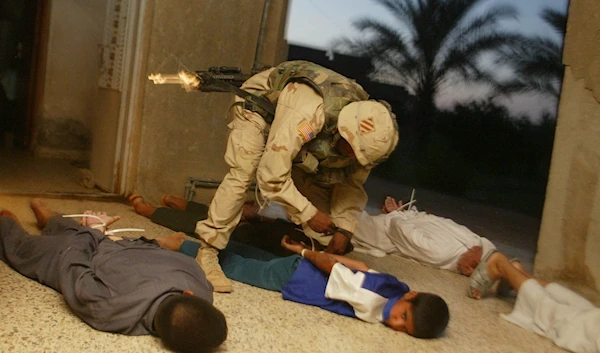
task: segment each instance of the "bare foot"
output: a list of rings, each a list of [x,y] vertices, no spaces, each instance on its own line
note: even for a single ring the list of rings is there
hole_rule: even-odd
[[[384,199],[384,204],[382,208],[382,213],[387,214],[397,210],[398,209],[403,205],[402,201],[396,201],[393,197],[387,196],[385,200]]]
[[[39,229],[44,229],[47,224],[50,218],[58,214],[50,209],[40,198],[35,198],[31,200],[30,205],[35,215],[37,222],[36,224]]]
[[[520,271],[524,273],[528,273],[527,272],[519,260],[515,259],[510,261],[513,266],[514,267]]]
[[[167,237],[159,237],[155,238],[160,247],[174,251],[178,251],[185,239],[185,234],[181,232],[177,232]]]
[[[496,295],[504,297],[509,297],[516,296],[516,292],[515,292],[510,284],[506,279],[501,279],[498,283],[496,290]],[[509,260],[513,267],[514,267],[522,273],[527,275],[527,273],[522,265],[518,259],[514,258],[514,259]]]
[[[135,212],[145,217],[150,218],[157,208],[151,204],[145,201],[141,195],[137,194],[132,194],[128,199],[130,203],[134,208]]]
[[[188,201],[184,198],[176,196],[170,195],[164,195],[161,200],[161,204],[166,207],[178,210],[185,211],[187,206]]]
[[[15,214],[8,210],[4,209],[0,211],[0,216],[10,218],[17,222],[18,223],[20,223],[18,219]]]

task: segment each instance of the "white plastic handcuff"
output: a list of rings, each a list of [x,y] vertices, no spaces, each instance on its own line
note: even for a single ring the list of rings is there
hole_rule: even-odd
[[[136,228],[124,228],[109,230],[108,231],[107,226],[102,219],[102,218],[94,215],[86,214],[71,214],[69,215],[64,215],[61,217],[68,218],[85,217],[89,217],[94,218],[100,221],[101,223],[100,225],[106,229],[105,234],[108,235],[114,235],[114,233],[130,231],[133,232],[142,232],[146,231],[144,229]],[[91,228],[96,229],[96,228],[92,226],[88,226]]]

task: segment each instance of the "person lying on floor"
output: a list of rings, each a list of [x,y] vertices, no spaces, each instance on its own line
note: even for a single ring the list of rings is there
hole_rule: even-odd
[[[309,244],[319,251],[326,248],[317,241],[311,241],[296,224],[280,219],[264,217],[258,213],[259,208],[255,201],[247,201],[243,206],[241,220],[230,237],[233,239],[260,248],[279,256],[288,256],[294,253],[280,246],[281,238],[286,234],[295,240]],[[207,217],[208,206],[194,201],[188,201],[181,197],[170,195],[163,196],[161,200],[161,206],[156,206],[144,200],[142,196],[135,194],[128,198],[136,213],[150,219],[153,223],[161,225],[177,232],[183,232],[190,237],[199,238],[195,233],[195,226],[197,222]]]
[[[387,197],[382,208],[383,215],[372,216],[363,211],[352,240],[353,244],[361,248],[376,249],[411,259],[424,265],[454,271],[469,277],[481,260],[482,254],[496,248],[490,241],[474,233],[467,228],[448,219],[417,211],[415,207],[404,211],[402,202],[391,197]],[[176,231],[182,231],[189,235],[193,235],[197,221],[205,218],[208,206],[171,195],[164,196],[161,201],[164,207],[156,207],[147,202],[139,195],[134,195],[129,199],[137,213],[149,218],[154,222]],[[242,221],[258,223],[265,222],[270,224],[253,233],[279,235],[279,238],[272,236],[264,239],[279,242],[281,235],[294,233],[293,238],[297,240],[303,239],[306,244],[316,245],[316,249],[323,250],[318,242],[312,242],[294,229],[296,225],[280,220],[274,220],[261,216],[255,203],[247,202],[243,207]],[[282,255],[271,244],[267,250]],[[518,268],[523,268],[515,258],[511,263]],[[501,290],[506,294],[511,289],[503,285]],[[241,232],[237,231],[231,236],[234,240]],[[252,244],[265,250],[263,244]],[[251,237],[245,237],[244,242]]]
[[[381,322],[395,330],[420,338],[432,338],[439,337],[447,326],[449,319],[449,312],[446,302],[435,294],[410,291],[408,285],[389,274],[379,273],[370,269],[365,263],[345,257],[306,249],[303,245],[292,240],[287,235],[281,239],[281,246],[296,254],[286,257],[278,257],[266,251],[231,240],[219,256],[220,265],[228,278],[261,288],[281,292],[284,299],[317,307],[343,315],[360,319],[372,323]],[[201,244],[186,239],[183,233],[176,233],[168,237],[155,238],[162,247],[196,257]]]
[[[381,214],[372,216],[363,210],[352,241],[356,248],[373,249],[382,251],[388,254],[396,254],[413,260],[424,265],[448,270],[469,276],[481,261],[482,255],[492,249],[496,248],[493,243],[449,219],[418,211],[414,206],[407,208],[400,202],[389,196],[385,199]],[[521,265],[515,262],[515,266]]]
[[[39,199],[32,199],[31,206],[37,220],[37,225],[42,231],[41,236],[32,236],[23,229],[15,215],[7,210],[0,211],[0,259],[21,274],[54,289],[62,294],[67,304],[77,316],[94,329],[128,335],[157,335],[167,347],[177,351],[188,352],[208,351],[218,346],[227,338],[227,325],[224,315],[212,305],[213,298],[212,287],[195,261],[187,256],[160,248],[156,242],[142,239],[129,240],[105,235],[106,227],[119,219],[100,212],[86,211],[86,216],[80,224],[51,210]]]
[[[515,268],[503,254],[495,250],[489,250],[471,276],[467,293],[472,298],[481,299],[495,282],[499,280],[506,280],[517,292],[517,298],[513,311],[509,314],[501,314],[501,318],[551,340],[559,347],[575,352],[600,352],[600,310],[584,298],[568,289],[556,283],[550,283],[534,277],[522,270]]]

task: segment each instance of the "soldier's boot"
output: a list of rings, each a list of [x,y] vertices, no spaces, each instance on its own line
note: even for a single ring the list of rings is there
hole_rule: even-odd
[[[197,254],[196,261],[204,271],[208,280],[213,286],[213,290],[216,292],[227,293],[232,292],[232,282],[224,274],[218,260],[218,249],[210,245],[203,241],[200,241],[202,245]]]

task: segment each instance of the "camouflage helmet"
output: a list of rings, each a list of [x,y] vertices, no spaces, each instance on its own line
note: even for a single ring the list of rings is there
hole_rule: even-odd
[[[373,100],[353,102],[345,106],[340,112],[338,118],[337,127],[340,134],[351,146],[359,163],[364,166],[368,167],[372,167],[384,161],[392,152],[395,148],[398,142],[398,130],[395,116],[387,106],[379,102]]]

